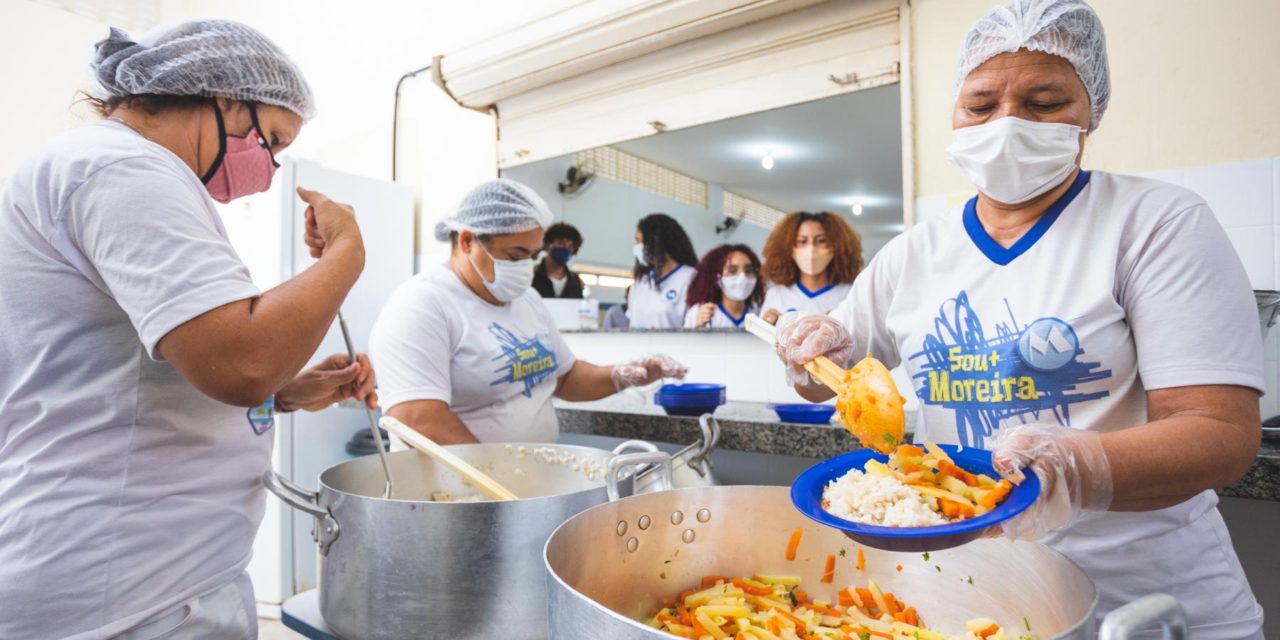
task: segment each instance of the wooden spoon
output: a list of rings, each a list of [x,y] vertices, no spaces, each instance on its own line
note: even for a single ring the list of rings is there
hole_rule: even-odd
[[[392,417],[384,416],[379,422],[380,426],[398,437],[410,446],[445,465],[470,483],[476,486],[495,500],[512,500],[519,499],[516,495],[492,478],[431,439]]]

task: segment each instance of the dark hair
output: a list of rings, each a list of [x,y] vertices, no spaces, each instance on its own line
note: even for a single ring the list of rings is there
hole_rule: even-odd
[[[749,246],[742,244],[723,244],[709,251],[697,264],[696,273],[688,288],[686,299],[689,306],[707,303],[720,303],[722,299],[722,290],[719,284],[719,278],[730,255],[734,253],[742,253],[746,255],[758,274],[761,268],[761,263],[757,255]],[[761,305],[764,298],[764,283],[762,278],[757,277],[756,286],[747,300],[748,304]]]
[[[458,243],[460,232],[455,230],[449,232],[449,238],[451,249],[456,250],[458,247]],[[493,236],[489,234],[474,234],[477,240],[483,245],[488,245]]]
[[[698,262],[697,255],[687,234],[676,220],[663,213],[651,213],[640,220],[637,225],[637,230],[641,233],[645,256],[648,261],[649,267],[636,262],[633,271],[635,279],[639,279],[657,267],[661,259],[665,256],[671,258],[679,264],[693,266]]]
[[[553,224],[547,228],[544,234],[544,244],[549,245],[558,240],[568,240],[573,246],[575,252],[581,248],[583,243],[583,237],[576,227],[563,222],[559,222]]]
[[[190,109],[200,107],[206,107],[213,103],[213,98],[202,96],[194,96],[151,94],[142,94],[126,96],[115,96],[105,99],[96,97],[82,92],[80,101],[87,102],[98,115],[105,118],[121,106],[142,111],[147,114],[153,116],[168,111]]]
[[[765,261],[762,274],[770,283],[786,286],[794,285],[799,280],[800,272],[793,258],[794,247],[800,226],[807,221],[817,221],[823,228],[833,251],[833,259],[827,270],[831,283],[844,284],[853,282],[864,266],[860,236],[840,215],[829,212],[812,213],[802,211],[789,214],[772,231],[766,241],[764,249]]]

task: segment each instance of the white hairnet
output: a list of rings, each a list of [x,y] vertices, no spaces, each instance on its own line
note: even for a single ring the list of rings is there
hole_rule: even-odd
[[[435,238],[440,241],[448,241],[452,232],[467,230],[479,235],[499,235],[519,233],[538,228],[545,229],[551,224],[553,217],[546,202],[528,186],[509,179],[497,179],[484,182],[475,187],[463,198],[454,214],[435,226]]]
[[[1111,91],[1105,37],[1101,22],[1091,7],[1082,0],[1012,0],[1003,5],[995,7],[974,24],[964,38],[957,70],[953,98],[958,97],[960,88],[969,73],[997,54],[1025,49],[1044,52],[1064,58],[1073,65],[1090,97],[1091,116],[1089,131],[1097,127],[1109,101]]]
[[[260,32],[240,23],[220,20],[203,20],[158,28],[136,43],[123,30],[112,28],[107,38],[97,43],[91,67],[97,86],[95,93],[101,99],[146,94],[221,97],[287,108],[307,120],[316,114],[311,90],[296,64]]]

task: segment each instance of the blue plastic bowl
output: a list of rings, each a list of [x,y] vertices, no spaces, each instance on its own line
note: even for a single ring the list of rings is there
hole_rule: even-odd
[[[794,423],[813,424],[824,424],[829,423],[835,411],[834,405],[801,403],[794,404],[774,404],[770,406],[782,421]]]
[[[726,391],[724,385],[712,384],[689,383],[687,384],[670,384],[662,386],[654,396],[654,403],[662,407],[668,415],[681,416],[699,416],[705,413],[711,413],[726,402]]]
[[[852,469],[862,470],[871,458],[887,463],[888,456],[869,449],[861,449],[818,463],[801,474],[791,486],[792,504],[805,516],[819,523],[839,530],[856,541],[869,547],[898,552],[916,552],[935,551],[958,546],[979,538],[990,528],[1023,512],[1039,497],[1040,484],[1035,473],[1027,473],[1025,480],[1014,488],[1003,502],[987,514],[955,523],[925,527],[890,527],[870,525],[845,520],[826,512],[821,505],[822,493],[828,483],[837,479]],[[972,473],[984,473],[993,477],[999,476],[993,468],[990,451],[972,448],[960,449],[950,445],[939,445],[959,466]]]

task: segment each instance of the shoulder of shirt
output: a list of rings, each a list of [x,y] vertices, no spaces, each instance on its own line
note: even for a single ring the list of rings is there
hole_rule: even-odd
[[[141,164],[149,165],[162,173],[176,173],[180,170],[190,172],[172,152],[129,131],[117,128],[106,122],[96,122],[80,126],[58,135],[29,157],[22,165],[23,169],[37,170],[48,167],[54,167],[60,170],[80,173],[83,179],[87,179],[99,171],[122,162],[129,162],[130,166]]]
[[[1199,207],[1208,208],[1207,202],[1198,194],[1186,188],[1159,180],[1140,176],[1117,174],[1092,170],[1090,178],[1091,197],[1102,198],[1117,212],[1143,216],[1160,215],[1168,216],[1181,214]]]

